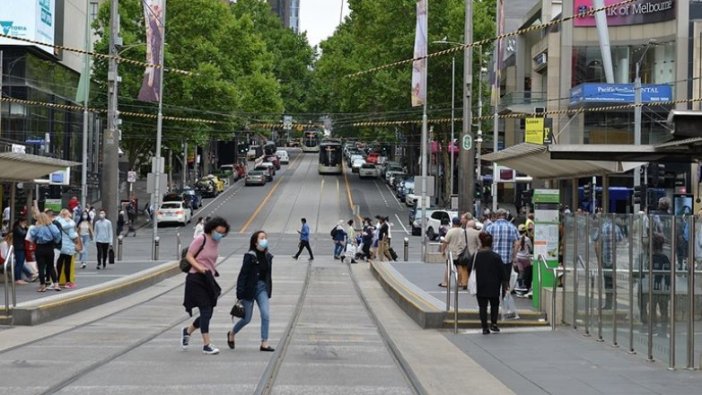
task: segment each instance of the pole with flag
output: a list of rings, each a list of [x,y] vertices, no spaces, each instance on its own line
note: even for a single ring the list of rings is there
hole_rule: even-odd
[[[163,160],[161,156],[163,113],[163,80],[164,66],[165,30],[166,0],[142,0],[144,7],[144,12],[146,32],[146,51],[147,63],[153,65],[146,68],[138,99],[142,101],[153,102],[158,100],[158,111],[156,145],[156,152],[153,161],[154,188],[151,202],[153,206],[152,213],[156,213],[160,205],[161,185],[160,181],[163,170]],[[158,239],[158,226],[154,217],[153,226],[152,257],[157,260],[158,254],[156,243]]]
[[[417,0],[416,6],[417,12],[417,19],[414,52],[414,59],[412,73],[412,107],[423,106],[422,128],[421,139],[421,194],[420,201],[422,213],[422,224],[421,228],[422,248],[422,256],[424,260],[426,253],[426,243],[425,236],[427,220],[426,218],[427,184],[427,141],[428,137],[427,102],[427,74],[428,60],[427,56],[428,50],[428,0]]]

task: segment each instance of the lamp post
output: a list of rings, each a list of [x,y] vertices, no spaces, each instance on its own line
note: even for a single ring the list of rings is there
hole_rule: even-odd
[[[450,175],[449,179],[450,185],[450,194],[454,195],[454,172],[455,168],[454,161],[454,155],[453,148],[455,139],[454,135],[455,127],[455,52],[452,56],[452,67],[451,98],[451,120],[450,155]],[[448,44],[454,47],[463,47],[464,44],[452,41],[448,41],[444,38],[443,40],[431,42],[435,44]]]
[[[645,46],[639,59],[636,63],[635,72],[634,90],[635,90],[635,114],[634,145],[641,145],[641,133],[642,111],[641,79],[640,76],[640,67],[649,48],[653,45],[655,45],[655,40],[651,39]],[[634,185],[635,189],[641,185],[640,166],[639,166],[634,169],[633,177]],[[634,213],[638,213],[640,210],[640,204],[634,203]]]

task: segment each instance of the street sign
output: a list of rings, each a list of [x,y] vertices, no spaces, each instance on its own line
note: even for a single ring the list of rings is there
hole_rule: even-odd
[[[293,121],[293,117],[291,116],[284,116],[283,119],[283,129],[286,130],[290,130],[292,129]]]
[[[127,174],[127,181],[128,183],[132,183],[136,182],[137,178],[137,173],[134,171],[129,171]]]
[[[462,140],[462,148],[465,150],[471,150],[472,148],[472,144],[473,140],[471,135],[468,134],[464,136]]]

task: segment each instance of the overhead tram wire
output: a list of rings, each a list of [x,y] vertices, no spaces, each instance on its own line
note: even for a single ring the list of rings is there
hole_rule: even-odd
[[[604,11],[632,3],[639,0],[623,0],[617,3],[598,8],[594,8],[588,11],[564,17],[545,23],[531,26],[490,38],[472,42],[429,54],[425,56],[393,62],[354,73],[346,75],[345,78],[353,78],[398,66],[407,64],[435,57],[447,55],[470,48],[480,46],[484,46],[493,42],[507,38],[549,28],[563,23],[568,21],[593,15],[600,11]]]

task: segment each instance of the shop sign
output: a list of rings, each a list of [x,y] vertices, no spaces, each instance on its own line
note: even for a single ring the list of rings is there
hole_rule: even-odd
[[[676,17],[675,10],[675,0],[640,0],[629,3],[618,5],[622,0],[604,0],[605,6],[615,5],[614,7],[608,8],[605,12],[607,16],[607,21],[609,26],[619,26],[655,23],[674,19]],[[573,11],[574,15],[581,14],[593,9],[593,0],[573,0]],[[596,27],[595,14],[574,18],[573,25],[576,27]]]
[[[54,45],[55,17],[56,0],[34,0],[30,1],[4,0],[0,0],[0,32],[6,35],[37,41],[51,45]],[[33,45],[23,41],[19,41],[4,37],[0,37],[0,45],[15,45],[22,46]],[[36,45],[41,49],[51,54],[55,53],[51,46]]]
[[[570,105],[574,105],[588,103],[635,103],[635,95],[634,84],[584,83],[571,89],[570,101]],[[672,100],[672,90],[671,86],[663,84],[643,84],[641,88],[642,103],[666,102]]]

